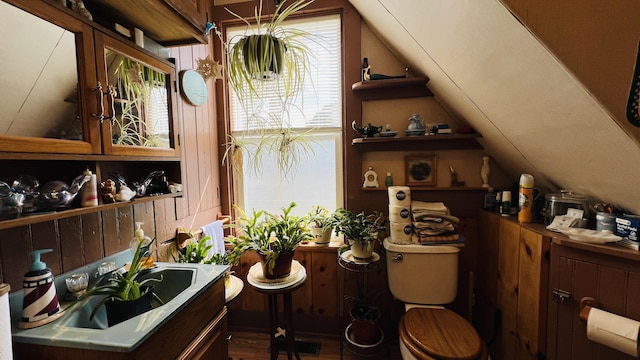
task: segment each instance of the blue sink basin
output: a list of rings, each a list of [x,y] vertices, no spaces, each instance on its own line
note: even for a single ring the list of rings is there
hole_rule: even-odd
[[[194,280],[195,273],[194,269],[179,269],[166,268],[162,269],[154,269],[146,272],[138,276],[138,280],[141,281],[147,278],[162,279],[160,282],[152,282],[154,292],[162,302],[159,302],[154,298],[152,302],[152,308],[156,308],[168,303],[190,286],[191,286]],[[102,296],[94,296],[81,303],[77,304],[69,310],[69,314],[60,320],[60,325],[68,327],[98,329],[104,329],[108,328],[106,311],[103,305],[90,320],[90,315],[94,308],[104,297]]]

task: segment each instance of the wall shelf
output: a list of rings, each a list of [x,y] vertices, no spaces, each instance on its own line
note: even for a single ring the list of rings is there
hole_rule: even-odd
[[[478,187],[465,187],[467,186],[451,187],[421,187],[411,186],[411,191],[471,191],[475,191],[484,192],[488,191],[488,188]],[[362,191],[386,191],[389,189],[386,187],[380,187],[376,188],[362,188]]]
[[[429,77],[412,77],[408,78],[399,78],[376,80],[371,80],[352,84],[352,91],[362,100],[376,100],[406,98],[432,96],[434,95],[427,87]]]
[[[109,204],[101,204],[97,206],[74,208],[57,211],[39,213],[31,215],[23,215],[18,218],[0,221],[0,230],[37,223],[87,214],[102,211],[128,206],[136,202],[138,203],[151,201],[168,198],[173,198],[182,196],[182,192],[174,193],[159,195],[140,197],[142,198],[135,198],[131,201],[118,202]]]
[[[483,149],[476,139],[481,138],[480,134],[442,134],[440,135],[431,135],[404,137],[380,137],[356,138],[352,140],[352,145],[359,147],[364,151],[395,151],[418,150],[449,150],[472,149]]]

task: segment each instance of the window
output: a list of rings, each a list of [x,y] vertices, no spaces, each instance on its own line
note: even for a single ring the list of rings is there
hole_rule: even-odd
[[[285,177],[279,172],[276,157],[272,152],[262,151],[258,159],[243,154],[243,169],[236,172],[234,188],[236,204],[249,213],[254,209],[278,212],[293,200],[298,204],[294,211],[298,215],[306,213],[315,205],[321,205],[331,210],[341,207],[343,202],[342,175],[342,84],[341,23],[340,14],[287,21],[282,27],[292,26],[315,35],[306,44],[310,50],[311,67],[307,72],[304,89],[285,116],[288,124],[298,132],[309,131],[311,135],[309,144],[313,151],[308,154],[301,154],[296,168]],[[266,125],[264,120],[282,113],[281,102],[274,90],[265,92],[259,102],[244,106],[232,91],[230,101],[230,116],[232,136],[246,143],[255,145],[262,136],[255,130],[258,120],[262,129],[276,133],[279,127]],[[243,27],[227,28],[227,37],[232,40],[235,35],[241,35],[247,30]],[[260,171],[252,171],[251,161],[261,162]],[[268,82],[262,86],[270,86]]]

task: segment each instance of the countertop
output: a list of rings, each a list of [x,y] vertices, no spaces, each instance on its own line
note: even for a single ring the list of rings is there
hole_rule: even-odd
[[[130,352],[146,339],[217,280],[223,278],[225,272],[229,267],[225,265],[210,265],[182,263],[156,263],[159,268],[192,269],[196,270],[192,285],[167,303],[138,316],[106,329],[77,328],[64,326],[65,318],[72,313],[73,309],[56,320],[48,324],[30,329],[20,329],[17,324],[21,319],[23,294],[22,290],[10,294],[10,305],[12,324],[12,338],[16,342],[65,347],[81,348],[117,352]],[[132,259],[128,250],[71,272],[59,275],[55,279],[58,296],[61,300],[66,290],[64,279],[73,273],[82,272],[94,273],[100,262],[107,261],[115,261],[123,266],[127,259]],[[61,303],[62,310],[68,304]]]

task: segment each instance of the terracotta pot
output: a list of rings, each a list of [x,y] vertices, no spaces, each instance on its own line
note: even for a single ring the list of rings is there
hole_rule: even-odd
[[[368,243],[364,243],[355,242],[349,239],[351,246],[350,250],[354,258],[361,260],[366,260],[371,258],[373,253],[373,244]]]
[[[352,321],[351,324],[351,333],[353,338],[358,344],[367,345],[373,344],[379,339],[379,333],[380,311],[376,309],[376,315],[374,319],[368,320],[361,319],[358,314],[364,308],[357,306],[351,309],[350,313]]]
[[[149,289],[145,294],[136,300],[128,301],[124,301],[112,300],[105,303],[107,315],[108,325],[110,327],[148,311],[152,309],[153,289]]]
[[[323,246],[329,245],[331,238],[332,229],[323,230],[323,229],[318,227],[312,226],[309,227],[309,228],[314,238],[314,242],[318,245]]]
[[[292,262],[295,251],[288,252],[279,254],[275,260],[275,264],[272,272],[269,272],[265,255],[258,253],[262,266],[263,274],[265,278],[270,279],[277,279],[286,277],[290,275]]]

